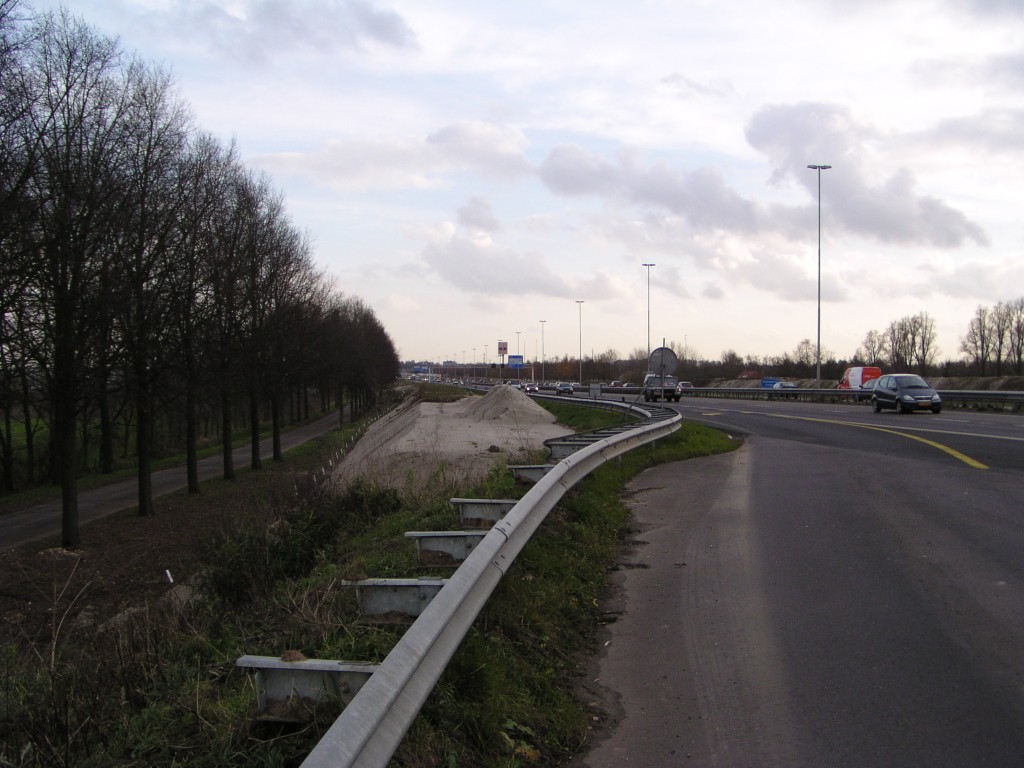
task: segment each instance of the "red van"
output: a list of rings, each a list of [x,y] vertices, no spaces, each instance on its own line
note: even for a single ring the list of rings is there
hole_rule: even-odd
[[[863,366],[865,367],[851,367],[846,369],[840,382],[837,389],[860,389],[873,380],[877,379],[882,375],[880,367]]]

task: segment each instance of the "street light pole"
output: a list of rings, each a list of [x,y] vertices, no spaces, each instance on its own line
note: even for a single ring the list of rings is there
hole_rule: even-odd
[[[585,300],[575,300],[579,308],[579,370],[580,368],[579,381],[581,387],[583,383],[582,348],[582,305]]]
[[[521,353],[520,352],[520,337],[521,331],[516,331],[517,340],[516,353],[518,357]],[[519,381],[521,368],[517,368],[517,381]]]
[[[540,320],[541,327],[542,333],[541,345],[542,365],[542,374],[541,381],[546,383],[545,358],[544,333],[545,326],[546,320]]]
[[[821,171],[831,169],[831,165],[816,165],[812,164],[807,166],[809,169],[816,170],[818,183],[818,249],[817,304],[817,336],[816,359],[816,388],[820,388],[821,384]]]
[[[650,268],[656,265],[653,263],[645,263],[641,265],[647,268],[647,341],[648,361],[650,358],[651,351],[650,346],[650,316],[651,318],[650,309]]]

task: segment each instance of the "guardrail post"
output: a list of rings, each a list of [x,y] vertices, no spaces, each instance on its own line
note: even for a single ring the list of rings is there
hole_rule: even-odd
[[[420,614],[446,583],[446,579],[428,578],[413,579],[405,578],[379,578],[353,582],[356,588],[360,611],[364,617],[381,617],[390,614],[402,614],[414,618]]]
[[[326,698],[336,698],[347,705],[376,669],[377,665],[368,663],[313,659],[277,657],[247,655],[236,659],[236,667],[255,670],[255,685],[257,697],[257,720],[268,722],[290,722],[301,723],[309,720],[314,707]]]
[[[418,555],[422,561],[426,553],[440,553],[448,556],[454,561],[463,561],[469,554],[486,535],[486,531],[413,531],[405,533],[405,537],[415,540]]]
[[[516,481],[532,483],[536,483],[554,467],[550,464],[545,464],[541,465],[510,465],[509,467]]]
[[[452,498],[448,502],[459,509],[461,522],[465,525],[472,525],[478,527],[489,527],[502,518],[517,503],[517,499],[480,499]]]

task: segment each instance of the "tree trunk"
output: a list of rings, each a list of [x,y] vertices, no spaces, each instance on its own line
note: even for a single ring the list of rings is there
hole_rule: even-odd
[[[61,490],[62,513],[61,522],[61,542],[63,547],[70,549],[78,549],[81,545],[77,491],[77,473],[75,405],[71,397],[59,399],[55,406],[54,435],[54,445],[56,449],[54,459],[54,469],[59,479]]]
[[[136,438],[136,448],[138,460],[138,515],[143,516],[150,516],[153,512],[152,479],[152,459],[153,425],[149,392],[143,388],[139,393],[136,399],[137,415]]]
[[[100,431],[100,441],[99,456],[100,470],[102,474],[109,474],[113,472],[114,458],[113,435],[113,429],[111,421],[110,408],[105,372],[101,372],[101,377],[99,399]]]
[[[26,482],[31,485],[35,483],[34,431],[32,415],[32,410],[26,366],[23,361],[21,371],[22,397],[22,414],[24,422],[25,438],[25,474]]]
[[[251,448],[251,469],[258,470],[262,468],[262,461],[260,453],[260,419],[258,398],[253,390],[249,392]]]
[[[233,461],[232,431],[231,412],[232,405],[229,393],[225,391],[221,393],[221,430],[223,465],[223,479],[232,480],[235,476]]]
[[[14,491],[13,456],[12,427],[11,409],[5,402],[4,413],[4,421],[5,425],[0,448],[3,458],[3,477],[0,483],[0,488],[6,491]]]
[[[274,391],[271,395],[271,404],[272,441],[273,451],[272,449],[273,460],[278,462],[283,461],[283,455],[281,443],[281,395]]]
[[[193,494],[200,493],[200,488],[198,472],[198,457],[197,444],[198,440],[197,415],[197,406],[195,393],[191,378],[186,382],[185,405],[186,433],[186,464],[188,493]]]

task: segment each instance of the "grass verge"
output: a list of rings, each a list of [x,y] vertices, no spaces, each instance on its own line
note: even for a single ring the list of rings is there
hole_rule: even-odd
[[[241,654],[279,656],[288,651],[314,658],[380,661],[405,629],[402,625],[372,624],[359,618],[349,579],[451,573],[451,568],[423,568],[403,534],[405,530],[458,527],[446,495],[399,496],[393,491],[356,484],[339,494],[300,480],[293,467],[242,519],[203,553],[204,570],[190,585],[193,597],[183,608],[160,599],[103,624],[65,620],[76,597],[75,573],[52,585],[53,630],[47,642],[27,647],[7,642],[0,651],[0,765],[297,766],[341,710],[338,701],[313,707],[301,725],[257,723],[251,719],[255,696],[250,675],[233,667]],[[598,600],[630,520],[619,494],[630,478],[651,465],[729,450],[736,444],[711,429],[687,424],[671,436],[631,452],[597,470],[567,495],[520,555],[468,635],[392,762],[396,766],[501,766],[556,765],[572,756],[585,740],[590,713],[574,695],[576,676],[591,649],[600,612]],[[503,497],[521,495],[507,470],[499,469],[461,495]],[[289,460],[314,469],[318,453],[333,455],[337,438],[328,438]],[[573,408],[558,418],[576,429],[589,429],[594,410]],[[222,507],[239,494],[236,486],[225,495],[203,493]],[[244,480],[266,482],[266,474]]]

